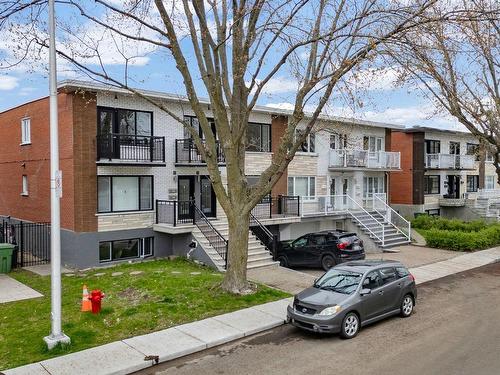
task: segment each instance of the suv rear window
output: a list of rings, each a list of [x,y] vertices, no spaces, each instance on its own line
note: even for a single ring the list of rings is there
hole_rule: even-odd
[[[344,242],[348,242],[349,244],[354,242],[358,240],[359,240],[357,236],[352,234],[350,235],[340,236],[339,239],[339,241]]]

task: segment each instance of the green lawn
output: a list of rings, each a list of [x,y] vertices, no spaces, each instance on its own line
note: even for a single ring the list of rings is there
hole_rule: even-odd
[[[140,263],[119,265],[111,268],[99,269],[71,276],[62,275],[63,287],[63,330],[72,340],[71,346],[47,352],[42,339],[50,332],[50,276],[43,277],[24,270],[13,271],[9,275],[43,294],[43,298],[0,304],[0,369],[6,369],[103,344],[133,336],[150,332],[259,304],[287,297],[286,293],[258,285],[255,294],[244,296],[235,296],[221,291],[219,287],[223,275],[180,258],[173,260],[160,260]],[[89,289],[100,289],[107,295],[103,301],[103,309],[100,315],[80,312],[83,284],[87,284]],[[112,277],[112,272],[123,272],[123,275]],[[130,275],[130,271],[143,271],[138,275]],[[102,276],[95,275],[104,272]]]

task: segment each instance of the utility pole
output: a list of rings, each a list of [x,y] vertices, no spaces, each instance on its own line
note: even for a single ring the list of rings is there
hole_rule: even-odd
[[[62,178],[59,168],[58,122],[57,84],[56,61],[55,28],[55,13],[54,0],[49,0],[48,14],[49,18],[49,66],[50,118],[50,167],[51,209],[51,334],[43,338],[49,350],[60,344],[69,344],[71,339],[62,332],[61,323],[61,255],[60,232],[60,200],[62,189]]]

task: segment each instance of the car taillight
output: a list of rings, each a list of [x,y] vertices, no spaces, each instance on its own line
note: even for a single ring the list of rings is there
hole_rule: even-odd
[[[348,244],[345,242],[341,242],[337,244],[337,248],[341,250],[346,249],[346,248]]]
[[[410,272],[409,276],[412,281],[415,281],[415,278]]]

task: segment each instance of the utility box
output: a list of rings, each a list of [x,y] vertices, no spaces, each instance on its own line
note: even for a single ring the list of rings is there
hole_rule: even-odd
[[[0,273],[7,273],[11,271],[12,261],[12,257],[15,246],[11,244],[5,243],[0,243]]]

